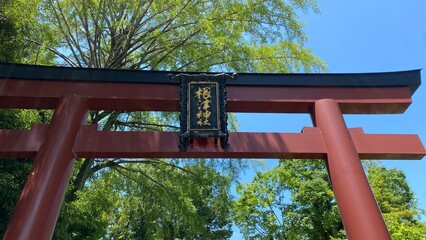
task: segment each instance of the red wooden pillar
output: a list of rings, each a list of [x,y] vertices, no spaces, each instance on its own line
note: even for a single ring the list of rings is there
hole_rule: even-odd
[[[324,99],[316,102],[313,119],[317,127],[320,128],[327,150],[327,164],[329,176],[331,181],[336,200],[347,235],[350,240],[384,240],[390,239],[390,236],[374,196],[367,179],[354,144],[345,124],[341,111],[337,102],[331,99]]]
[[[68,95],[60,98],[49,127],[49,132],[34,161],[33,167],[30,173],[29,177],[16,206],[3,239],[5,240],[50,239],[52,235],[60,210],[74,161],[75,156],[72,151],[73,147],[79,128],[86,120],[89,107],[86,99],[80,96],[74,95]]]

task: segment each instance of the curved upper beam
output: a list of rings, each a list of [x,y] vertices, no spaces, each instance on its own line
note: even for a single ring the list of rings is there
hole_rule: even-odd
[[[420,84],[420,70],[399,72],[350,74],[255,74],[243,73],[239,74],[238,80],[227,82],[227,112],[298,113],[310,113],[315,102],[322,99],[329,98],[336,100],[339,104],[343,113],[362,114],[376,114],[401,113],[405,111],[411,103],[411,96]],[[68,94],[75,94],[85,97],[90,103],[91,109],[115,110],[170,111],[179,111],[179,83],[169,80],[167,75],[174,72],[158,71],[140,71],[55,67],[38,66],[0,63],[0,107],[13,108],[54,108],[59,98]]]
[[[392,72],[368,73],[287,73],[283,74],[269,73],[238,73],[238,79],[227,83],[230,86],[277,86],[320,87],[409,87],[413,94],[421,84],[420,75],[420,69],[415,70]],[[167,74],[177,74],[181,72],[161,71],[126,70],[84,68],[60,67],[0,63],[0,78],[13,79],[42,80],[90,81],[94,82],[139,83],[172,84],[175,82],[169,80]]]

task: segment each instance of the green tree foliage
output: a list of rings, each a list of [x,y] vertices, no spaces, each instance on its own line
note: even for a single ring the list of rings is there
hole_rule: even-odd
[[[229,215],[229,190],[230,179],[205,166],[201,160],[197,165],[183,168],[178,172],[166,165],[153,167],[149,170],[143,168],[144,174],[151,174],[156,172],[157,177],[151,176],[147,179],[140,178],[140,182],[133,181],[118,175],[123,180],[119,182],[126,185],[135,184],[143,186],[139,189],[133,186],[126,189],[137,192],[129,192],[120,204],[121,206],[117,214],[118,223],[108,230],[111,236],[122,239],[220,239],[229,238],[232,233]],[[161,183],[161,188],[153,188],[149,186],[158,179],[167,179]],[[117,172],[121,174],[128,174],[131,172]],[[149,190],[144,192],[143,187]]]
[[[226,239],[232,235],[229,203],[230,199],[229,190],[231,179],[227,176],[206,165],[206,161],[200,160],[193,166],[176,167],[176,161],[167,162],[159,159],[126,160],[122,159],[120,163],[116,163],[110,167],[109,171],[104,170],[99,172],[84,189],[78,191],[76,200],[67,203],[63,206],[62,217],[56,228],[54,239]]]
[[[419,218],[424,214],[424,210],[418,207],[416,198],[408,184],[405,176],[403,172],[395,168],[389,169],[374,163],[369,163],[366,170],[367,172],[369,181],[384,217],[392,237],[392,239],[422,239],[426,238],[426,224]]]
[[[252,183],[239,185],[236,192],[241,195],[233,204],[234,218],[236,224],[240,227],[242,232],[246,238],[261,239],[327,239],[338,234],[342,226],[337,209],[334,203],[333,194],[330,188],[327,174],[323,167],[322,162],[318,161],[306,162],[308,161],[286,160],[288,161],[280,161],[279,165],[273,169],[263,173],[258,173],[254,178]]]
[[[10,219],[12,212],[19,197],[26,180],[29,172],[32,165],[32,159],[0,159],[0,224],[0,237],[5,233],[7,225]]]
[[[302,24],[298,21],[296,11],[318,11],[313,0],[301,0],[285,2],[280,0],[222,1],[189,1],[175,0],[171,1],[107,0],[43,0],[45,22],[50,22],[53,29],[61,39],[62,47],[68,52],[60,57],[64,63],[70,66],[159,70],[194,70],[199,71],[222,70],[283,72],[304,71],[312,71],[324,69],[324,63],[303,46],[307,38],[302,31]]]
[[[238,199],[234,201],[233,206],[235,221],[246,238],[253,239],[345,239],[344,231],[325,168],[322,161],[314,161],[282,160],[277,167],[264,173],[258,173],[251,184],[242,184],[237,187],[237,191],[240,195]],[[426,235],[426,224],[420,221],[421,211],[417,206],[415,197],[408,185],[402,171],[395,169],[388,169],[380,165],[369,162],[366,166],[366,171],[373,190],[393,239],[424,239]]]
[[[54,54],[55,50],[51,47],[58,46],[55,42],[53,32],[49,30],[49,25],[40,20],[39,13],[40,0],[2,0],[0,3],[0,62],[21,63],[25,63],[47,65],[53,64]],[[51,44],[48,48],[47,44]]]

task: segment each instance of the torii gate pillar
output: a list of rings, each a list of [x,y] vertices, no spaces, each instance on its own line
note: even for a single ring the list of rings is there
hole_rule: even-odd
[[[60,99],[51,121],[47,136],[36,157],[28,179],[13,214],[3,239],[13,239],[17,240],[34,239],[51,239],[71,173],[75,156],[72,151],[80,126],[86,121],[89,108],[88,103],[83,97],[76,95],[66,95]]]
[[[348,239],[379,240],[391,239],[383,218],[367,179],[353,141],[344,121],[341,111],[337,102],[331,99],[324,99],[316,102],[313,117],[314,123],[321,131],[328,154],[325,161],[336,200]]]

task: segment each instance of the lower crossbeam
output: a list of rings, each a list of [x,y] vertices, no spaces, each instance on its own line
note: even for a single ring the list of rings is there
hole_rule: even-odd
[[[237,132],[230,133],[229,138],[230,147],[226,152],[213,143],[213,139],[198,139],[184,152],[179,151],[178,144],[179,134],[175,132],[128,132],[98,131],[96,125],[88,125],[80,128],[73,150],[77,157],[114,158],[238,158],[267,158],[274,159],[278,158],[297,159],[324,159],[328,156],[320,130],[316,128],[306,128],[300,133],[271,133]],[[413,134],[364,134],[360,128],[349,129],[360,159],[421,159],[426,155],[426,151],[418,136]],[[0,157],[6,158],[19,157],[25,157],[30,158],[35,156],[47,134],[47,125],[35,125],[30,131],[0,130]]]

